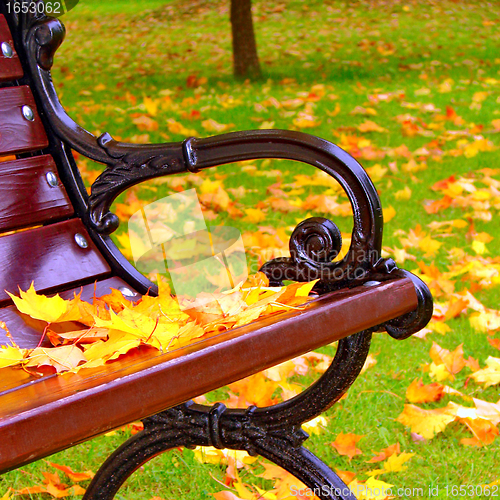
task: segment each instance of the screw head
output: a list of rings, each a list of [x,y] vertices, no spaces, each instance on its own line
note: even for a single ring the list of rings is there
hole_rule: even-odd
[[[3,56],[7,58],[9,58],[13,57],[14,53],[12,48],[10,44],[6,42],[2,42],[1,44],[1,48]]]
[[[378,282],[380,281],[376,281],[372,280],[373,281],[368,281],[364,283],[363,282],[363,286],[369,287],[376,286],[382,283]]]
[[[82,234],[78,233],[76,233],[74,237],[75,241],[80,248],[84,249],[88,247],[88,243],[86,239]]]
[[[25,119],[29,121],[34,121],[34,117],[35,119],[34,113],[31,107],[27,105],[24,105],[22,108],[22,113]]]
[[[46,175],[46,179],[48,184],[52,187],[57,187],[58,185],[58,181],[56,175],[52,172],[48,172]]]
[[[118,289],[122,294],[125,297],[133,297],[137,295],[137,293],[124,286],[120,287]]]

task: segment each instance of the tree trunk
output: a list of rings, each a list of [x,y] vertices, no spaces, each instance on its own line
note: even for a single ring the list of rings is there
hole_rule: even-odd
[[[231,8],[230,17],[232,29],[233,62],[234,76],[241,79],[248,78],[253,79],[257,79],[261,77],[261,72],[255,39],[251,9],[251,0],[231,0]]]

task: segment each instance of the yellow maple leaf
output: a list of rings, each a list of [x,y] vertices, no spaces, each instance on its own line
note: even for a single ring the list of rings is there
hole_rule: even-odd
[[[302,425],[303,430],[307,432],[307,433],[311,435],[315,434],[320,435],[327,426],[327,420],[324,416],[319,416],[303,424]]]
[[[25,349],[21,349],[17,347],[9,346],[0,346],[0,368],[17,365],[23,361],[27,351]]]
[[[383,179],[388,170],[388,168],[383,167],[379,164],[378,163],[370,167],[367,167],[366,170],[368,174],[374,183],[376,183]]]
[[[85,358],[89,361],[81,367],[94,367],[104,364],[106,361],[115,359],[140,345],[141,341],[137,336],[130,334],[123,335],[123,332],[111,330],[107,341],[98,341],[85,348]]]
[[[410,453],[404,452],[398,455],[394,454],[390,456],[384,464],[384,468],[386,472],[399,472],[404,470],[408,467],[402,465],[412,458],[416,453]]]
[[[437,382],[441,382],[448,379],[454,380],[454,376],[447,369],[445,363],[437,364],[433,362],[429,364],[429,373],[431,377],[437,380]]]
[[[266,215],[261,209],[255,208],[248,208],[244,210],[246,214],[246,217],[242,220],[247,221],[256,224],[266,219]]]
[[[403,411],[396,420],[406,426],[410,427],[412,432],[416,433],[427,439],[432,439],[438,433],[443,431],[449,423],[455,419],[456,411],[454,407],[447,406],[447,407],[431,410],[425,410],[411,404],[406,404]]]
[[[471,376],[477,383],[485,384],[485,387],[500,384],[500,358],[489,356],[486,360],[487,367],[478,371],[474,372]]]
[[[374,477],[370,477],[366,482],[359,482],[355,478],[348,486],[349,488],[358,500],[385,500],[393,494],[391,489],[393,485],[376,479]]]
[[[454,375],[460,372],[467,364],[463,356],[463,348],[461,343],[454,351],[450,352],[449,350],[442,348],[434,341],[429,353],[431,358],[436,365],[443,363],[446,367],[449,372]]]
[[[473,313],[469,316],[469,321],[472,327],[477,330],[483,332],[492,332],[496,330],[500,329],[500,310],[488,310],[484,308],[482,309],[484,310]]]
[[[161,102],[157,99],[153,99],[149,97],[145,97],[143,101],[143,104],[147,112],[152,116],[156,116],[158,111],[159,102]]]
[[[388,222],[394,218],[396,214],[396,211],[392,205],[391,205],[386,208],[383,208],[383,216],[384,222]]]
[[[42,320],[51,323],[59,321],[72,306],[71,301],[64,300],[57,294],[53,297],[48,297],[37,294],[32,281],[31,285],[27,291],[20,290],[20,297],[17,297],[7,292],[20,312],[28,315],[34,319]],[[77,317],[64,320],[71,321]]]
[[[401,190],[395,192],[395,198],[398,200],[402,201],[406,201],[410,199],[412,194],[412,193],[411,189],[407,186]]]
[[[481,417],[489,420],[495,425],[500,424],[500,400],[496,403],[487,402],[476,398],[472,398],[476,407],[477,414]]]
[[[0,498],[0,500],[11,500],[12,496],[11,498],[10,492],[14,491],[10,488],[9,488],[7,492]]]
[[[418,245],[421,250],[425,252],[424,255],[426,257],[432,257],[439,249],[443,244],[443,243],[431,238],[430,235],[426,235],[425,237],[419,240]]]

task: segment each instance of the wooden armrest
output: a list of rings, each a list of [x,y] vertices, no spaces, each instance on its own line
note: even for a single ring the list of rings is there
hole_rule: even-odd
[[[146,350],[94,369],[82,370],[76,374],[55,375],[25,382],[21,386],[0,392],[0,472],[4,472],[71,446],[135,420],[143,418],[296,356],[363,330],[374,327],[417,308],[417,298],[412,280],[405,278],[399,278],[373,287],[360,286],[353,289],[333,292],[308,303],[305,308],[262,319],[256,322],[218,335],[162,355]]]

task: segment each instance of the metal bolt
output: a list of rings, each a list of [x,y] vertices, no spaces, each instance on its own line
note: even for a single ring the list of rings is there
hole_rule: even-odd
[[[4,57],[9,58],[13,57],[14,52],[10,44],[6,42],[2,42],[1,45],[1,49]]]
[[[35,117],[34,114],[34,113],[31,107],[27,105],[24,105],[22,108],[22,113],[25,119],[29,121],[33,121]]]
[[[56,175],[52,172],[48,172],[46,175],[46,179],[48,184],[52,187],[57,187],[58,185],[58,181]]]
[[[137,293],[124,286],[120,287],[118,289],[122,294],[125,297],[133,297],[137,295]]]
[[[368,281],[364,283],[363,282],[363,286],[369,287],[374,286],[381,284],[379,281]]]
[[[75,240],[75,241],[80,248],[84,249],[88,247],[88,243],[86,239],[82,234],[78,233],[76,233],[74,238]]]

